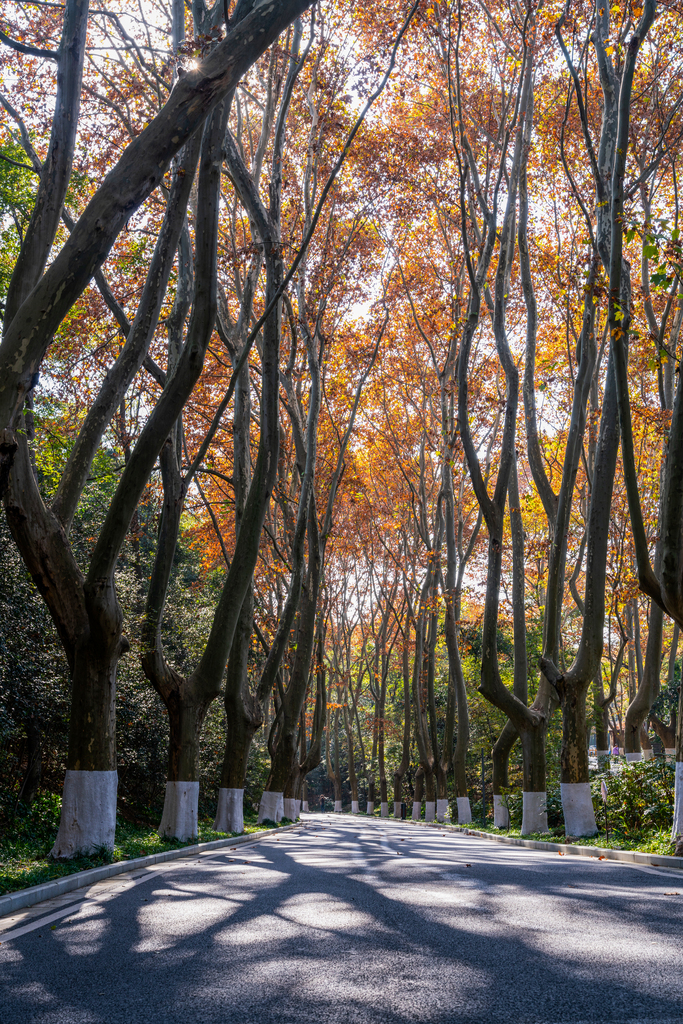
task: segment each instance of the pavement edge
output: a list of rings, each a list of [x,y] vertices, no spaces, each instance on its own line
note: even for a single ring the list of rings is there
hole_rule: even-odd
[[[120,861],[78,872],[5,895],[0,897],[0,918],[17,910],[33,906],[44,901],[119,874],[157,864],[203,853],[207,851],[249,843],[272,835],[284,833],[300,826],[301,821],[291,825],[260,831],[256,833],[196,844],[128,860]]]
[[[572,844],[560,844],[536,840],[527,840],[519,838],[493,834],[449,823],[427,822],[409,819],[410,823],[433,829],[446,829],[451,832],[463,834],[509,845],[513,845],[548,852],[556,852],[568,855],[610,860],[656,867],[663,867],[676,870],[683,870],[683,858],[662,854],[651,854],[638,851],[629,851],[589,846],[580,846]],[[377,819],[381,820],[397,820],[395,819]]]

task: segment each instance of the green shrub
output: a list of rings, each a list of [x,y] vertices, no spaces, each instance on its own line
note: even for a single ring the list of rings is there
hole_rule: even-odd
[[[628,762],[612,758],[612,764],[618,763],[620,770],[614,773],[608,770],[592,774],[591,788],[596,817],[600,824],[604,823],[604,806],[601,794],[601,782],[605,783],[608,795],[607,810],[610,829],[628,838],[638,833],[668,829],[672,825],[675,778],[675,765],[668,759],[658,758],[642,761]]]

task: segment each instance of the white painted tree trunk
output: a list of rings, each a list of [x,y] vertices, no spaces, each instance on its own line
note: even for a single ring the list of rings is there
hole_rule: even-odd
[[[597,757],[606,757],[610,755],[611,751],[609,749],[605,750],[597,750]]]
[[[380,809],[380,817],[385,818],[389,817],[388,806],[388,802],[381,802]]]
[[[675,767],[675,786],[674,809],[672,831],[671,837],[674,843],[679,836],[683,836],[683,762],[677,761]]]
[[[538,832],[545,832],[548,830],[547,807],[546,792],[523,792],[523,803],[522,834],[528,834]]]
[[[243,808],[244,789],[220,788],[218,792],[218,803],[216,816],[213,829],[218,832],[232,832],[240,834],[244,831]]]
[[[334,812],[337,813],[342,813],[342,801],[335,801]]]
[[[597,833],[596,822],[589,783],[581,783],[569,784],[561,783],[561,794],[566,834],[573,836],[591,836]]]
[[[302,807],[301,809],[303,813],[309,813],[309,807],[308,802],[309,801],[306,800],[302,801]]]
[[[299,809],[300,801],[294,798],[283,798],[283,817],[285,817],[292,821],[298,820],[299,816]]]
[[[425,801],[425,821],[434,821],[436,814],[436,801]]]
[[[675,748],[665,748],[665,755],[671,757],[675,757],[676,752]]]
[[[509,828],[510,822],[509,812],[506,801],[506,797],[500,794],[494,794],[493,798],[494,816],[494,826],[500,828]]]
[[[357,800],[356,801],[352,800],[351,813],[354,814],[358,814],[359,812],[359,804]]]
[[[258,822],[260,823],[267,819],[272,821],[279,822],[282,818],[284,814],[284,809],[283,792],[278,792],[264,791],[259,805]]]
[[[436,804],[436,816],[438,821],[441,822],[448,820],[449,816],[449,805],[447,799],[437,799]]]
[[[625,757],[627,762],[634,762],[642,760],[642,751],[636,751],[634,752],[630,752],[626,753]]]
[[[457,797],[457,804],[458,824],[468,824],[472,822],[472,817],[469,797]]]
[[[413,801],[412,814],[412,820],[419,820],[421,817],[421,802]]]
[[[648,760],[654,758],[654,752],[652,748],[644,748],[642,752],[642,760]]]
[[[167,781],[166,786],[164,806],[159,831],[161,837],[175,838],[184,841],[194,838],[198,835],[198,805],[199,781]]]
[[[399,819],[401,818],[401,801],[394,801],[394,818]]]
[[[68,859],[81,852],[89,853],[98,848],[113,849],[115,836],[116,816],[117,771],[81,771],[67,770],[65,775],[59,831],[50,855],[53,859]]]
[[[367,815],[372,815],[374,811],[374,801],[367,801],[366,810]]]

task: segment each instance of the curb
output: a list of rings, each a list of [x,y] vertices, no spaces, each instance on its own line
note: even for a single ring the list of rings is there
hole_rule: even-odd
[[[162,852],[81,871],[5,895],[0,897],[0,917],[19,910],[119,874],[217,849],[250,843],[275,834],[280,834],[298,827],[298,823],[296,824],[227,839],[209,841]]]
[[[594,859],[602,859],[655,867],[663,867],[675,870],[683,870],[683,858],[669,855],[620,850],[590,846],[582,846],[571,844],[561,844],[536,840],[529,840],[503,835],[496,835],[446,823],[419,822],[409,819],[411,824],[419,824],[424,827],[441,829],[505,844],[548,852],[557,852],[566,855],[588,857]]]

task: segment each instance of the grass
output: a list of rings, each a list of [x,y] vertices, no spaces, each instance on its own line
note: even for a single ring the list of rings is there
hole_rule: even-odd
[[[674,847],[670,838],[670,830],[633,832],[628,835],[621,834],[617,831],[610,830],[609,840],[604,831],[593,837],[578,838],[565,835],[564,828],[556,828],[544,833],[522,834],[520,828],[501,829],[488,824],[484,828],[474,820],[468,827],[472,830],[481,831],[493,835],[506,835],[512,837],[552,843],[577,845],[658,854],[673,855]]]
[[[37,798],[30,808],[19,805],[11,821],[3,823],[0,833],[0,896],[92,867],[193,845],[192,841],[184,843],[177,840],[161,839],[156,830],[147,825],[134,824],[117,816],[117,823],[114,850],[57,862],[47,859],[57,834],[61,804],[60,798],[53,794],[44,794]],[[237,833],[218,833],[213,830],[209,818],[199,821],[199,842],[235,837]],[[255,816],[250,819],[245,814],[245,834],[256,833],[269,826],[256,824]]]

